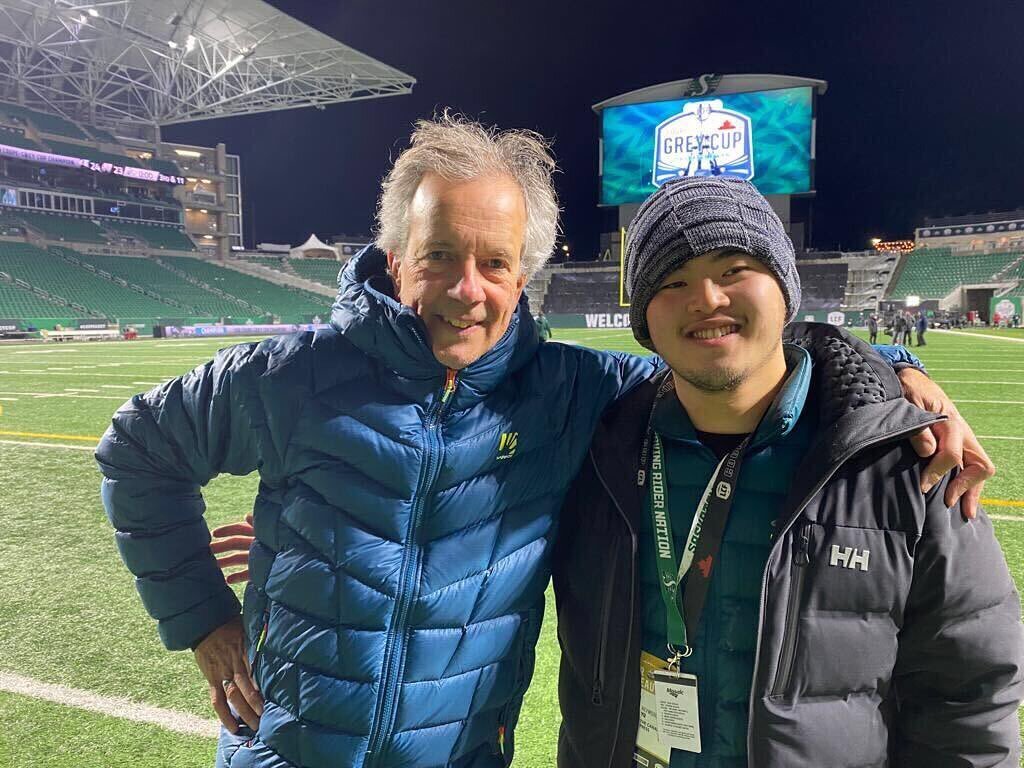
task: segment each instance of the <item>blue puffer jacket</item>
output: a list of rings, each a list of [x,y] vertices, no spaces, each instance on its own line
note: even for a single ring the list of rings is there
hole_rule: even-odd
[[[168,649],[184,649],[237,613],[238,605],[208,550],[209,536],[199,487],[218,474],[260,472],[261,482],[254,509],[255,533],[244,614],[256,682],[267,702],[256,739],[234,756],[231,767],[446,766],[488,768],[509,764],[521,699],[531,677],[558,510],[606,405],[655,372],[650,361],[559,344],[540,344],[524,298],[500,343],[446,385],[446,369],[433,358],[421,320],[393,299],[382,253],[367,249],[344,269],[329,331],[279,337],[223,350],[215,360],[128,402],[119,410],[96,452],[103,472],[103,499],[124,559]]]

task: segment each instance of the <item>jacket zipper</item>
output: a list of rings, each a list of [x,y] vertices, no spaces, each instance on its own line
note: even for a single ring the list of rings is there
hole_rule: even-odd
[[[876,436],[850,449],[842,455],[812,489],[791,514],[785,525],[778,531],[776,540],[762,573],[762,579],[754,664],[748,705],[747,752],[748,768],[755,768],[753,742],[754,704],[754,696],[758,670],[760,664],[768,575],[772,557],[779,540],[786,534],[810,502],[840,468],[844,464],[859,452],[873,446],[910,435],[944,420],[943,418],[934,418],[908,428],[901,429],[889,434]]]
[[[614,539],[610,539],[608,557],[605,564],[608,569],[605,579],[604,588],[604,596],[599,623],[599,643],[596,649],[592,693],[592,703],[599,706],[603,704],[603,693],[606,664],[606,654],[608,637],[610,629],[609,623],[613,590],[615,578],[615,548]]]
[[[437,458],[443,445],[439,433],[441,417],[457,385],[457,371],[448,368],[444,385],[437,403],[427,415],[426,424],[427,449],[424,468],[415,492],[415,501],[406,534],[406,540],[399,580],[399,589],[395,614],[386,638],[381,683],[369,736],[366,765],[375,765],[380,752],[394,725],[396,696],[404,661],[408,614],[412,601],[412,594],[421,566],[419,548],[416,543],[416,534],[430,490],[435,482],[440,467]]]
[[[803,584],[809,561],[810,542],[812,523],[806,521],[801,528],[798,547],[794,554],[792,574],[789,591],[783,641],[780,657],[780,663],[771,692],[773,696],[779,695],[788,689],[795,657],[795,651],[798,632],[799,601],[803,592]]]
[[[629,531],[631,543],[631,555],[629,605],[629,620],[632,621],[634,610],[634,600],[636,588],[637,537],[631,521],[624,511],[618,499],[612,492],[602,474],[593,453],[589,451],[589,456],[597,477]],[[630,658],[628,652],[629,645],[627,641],[627,653],[622,665],[627,671],[622,677],[618,694],[618,705],[615,723],[618,723],[621,718],[629,662]],[[620,729],[616,727],[609,753],[608,768],[614,768],[614,760]]]

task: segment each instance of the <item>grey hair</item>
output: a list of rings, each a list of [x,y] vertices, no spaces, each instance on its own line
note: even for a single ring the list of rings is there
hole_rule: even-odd
[[[496,174],[508,175],[516,181],[523,193],[527,220],[520,270],[530,279],[551,256],[559,230],[559,208],[552,178],[556,168],[549,141],[539,134],[528,130],[498,130],[495,126],[488,127],[447,111],[431,120],[417,120],[409,147],[401,153],[383,182],[376,216],[377,224],[376,245],[382,250],[404,256],[409,230],[409,211],[413,197],[424,175],[431,172],[450,180],[468,180]]]

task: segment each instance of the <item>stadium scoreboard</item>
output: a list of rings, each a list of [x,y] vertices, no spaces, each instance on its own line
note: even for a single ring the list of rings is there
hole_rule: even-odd
[[[814,128],[814,89],[808,86],[757,92],[728,94],[613,106],[602,110],[601,175],[601,204],[618,205],[641,202],[667,181],[688,176],[716,176],[749,180],[764,194],[800,194],[812,191],[812,155]]]

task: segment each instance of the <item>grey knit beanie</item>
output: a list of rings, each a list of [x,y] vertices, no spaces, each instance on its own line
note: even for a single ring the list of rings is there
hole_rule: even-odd
[[[788,323],[796,317],[801,301],[801,286],[796,267],[793,246],[780,220],[765,198],[750,182],[732,178],[686,177],[666,183],[642,204],[629,227],[625,257],[625,285],[630,298],[630,321],[635,338],[643,346],[653,350],[646,318],[647,307],[661,283],[668,274],[692,259],[719,248],[730,247],[744,251],[764,263],[778,279],[785,298]]]

